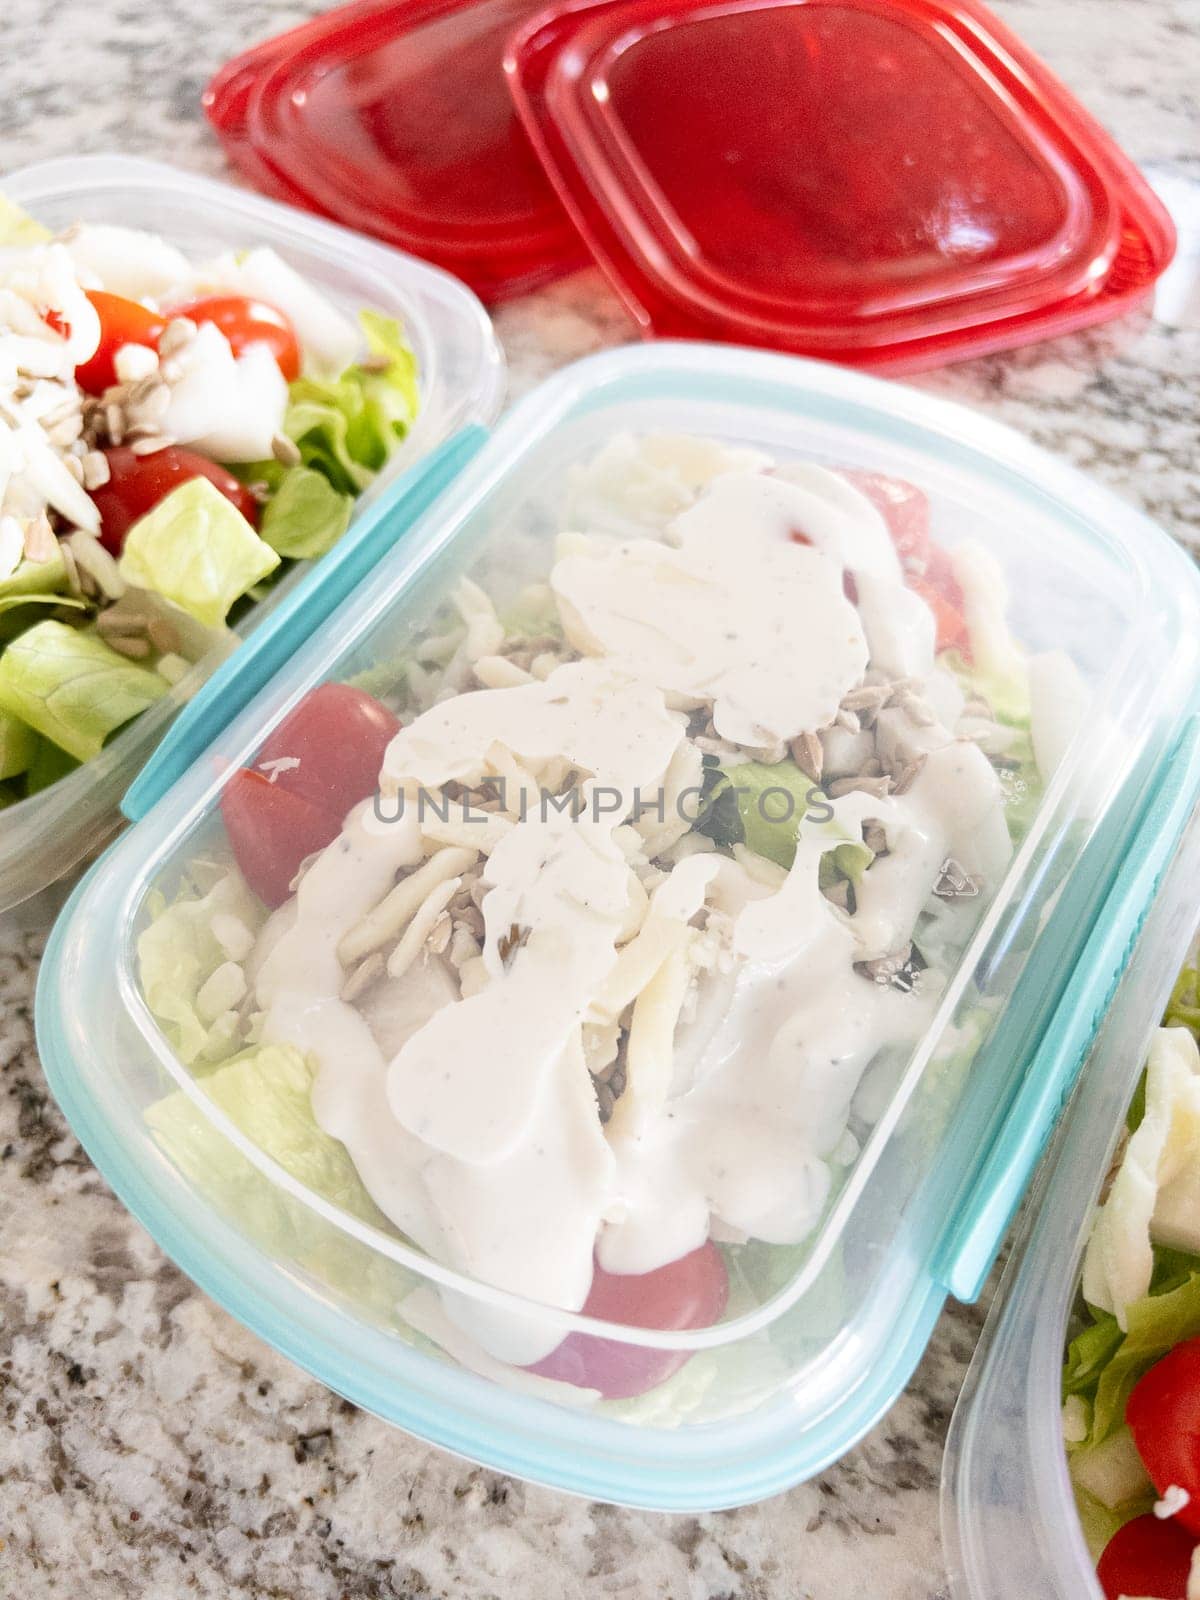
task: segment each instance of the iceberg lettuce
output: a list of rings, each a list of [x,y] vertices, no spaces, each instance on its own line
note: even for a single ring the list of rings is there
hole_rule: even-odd
[[[164,678],[115,652],[97,636],[49,619],[25,631],[0,653],[0,709],[22,721],[80,761],[97,756],[109,734],[139,714],[168,691]]]
[[[207,626],[221,628],[232,604],[279,565],[280,555],[261,539],[240,511],[205,478],[199,477],[183,482],[129,529],[118,566],[128,584],[159,594]]]

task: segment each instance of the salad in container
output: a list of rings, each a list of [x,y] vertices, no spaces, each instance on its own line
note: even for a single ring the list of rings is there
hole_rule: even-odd
[[[1138,633],[1142,555],[1110,528],[1090,547],[1087,521],[1059,524],[1041,458],[999,472],[984,459],[1015,445],[954,408],[804,363],[682,346],[585,362],[526,401],[388,558],[141,826],[96,869],[57,931],[39,994],[39,1035],[51,1080],[101,1169],[199,1280],[342,1391],[443,1443],[532,1476],[643,1504],[727,1503],[781,1487],[852,1441],[907,1375],[955,1272],[932,1262],[967,1213],[984,1132],[1004,1122],[1027,1062],[1011,1045],[1051,1012],[1098,897],[1118,920],[1132,913],[1107,879],[1115,839],[1134,840],[1169,730],[1153,714],[1183,663],[1167,650],[1150,702],[1094,650],[1101,613],[1127,646]],[[63,991],[102,959],[90,931],[101,903],[120,928],[118,995],[84,1044]],[[1048,594],[1056,562],[1076,568],[1073,602]],[[636,1465],[616,1439],[632,1424],[643,1438]],[[94,1075],[122,1054],[129,1065],[99,1091]]]
[[[1200,1589],[1196,1459],[1197,1353],[1200,1348],[1200,1098],[1200,1062],[1195,890],[1200,870],[1200,825],[1194,817],[1146,922],[1030,1206],[952,1424],[943,1483],[943,1511],[954,1593],[979,1600],[1028,1594],[1192,1600]],[[1018,1548],[1011,1541],[1018,1525],[1031,1533]]]
[[[0,871],[0,897],[11,902],[71,865],[102,823],[86,778],[74,784],[75,807],[52,862],[29,861],[48,793],[87,765],[129,777],[134,751],[163,720],[237,641],[298,568],[326,554],[343,538],[361,502],[412,458],[426,400],[442,405],[440,376],[423,371],[412,326],[426,273],[443,295],[450,281],[383,251],[374,251],[377,283],[348,269],[352,246],[333,231],[248,199],[206,230],[222,200],[219,186],[185,180],[196,192],[195,238],[147,224],[147,202],[171,178],[164,168],[92,160],[76,165],[75,189],[62,190],[53,167],[15,178],[0,208],[0,800],[7,833],[26,848]],[[325,272],[307,272],[306,252],[337,240],[347,262],[347,282],[330,291]],[[446,296],[468,327],[474,303],[467,291]],[[69,210],[91,170],[100,180],[87,205]],[[405,295],[404,275],[413,276],[417,297]]]

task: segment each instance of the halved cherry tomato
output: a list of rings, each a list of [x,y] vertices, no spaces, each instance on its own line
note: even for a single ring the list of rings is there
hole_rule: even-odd
[[[259,771],[238,769],[223,789],[221,803],[222,817],[238,864],[250,888],[272,910],[288,900],[292,880],[305,857],[329,844],[339,831],[340,821]]]
[[[1143,1375],[1133,1390],[1126,1408],[1126,1418],[1151,1480],[1161,1495],[1173,1485],[1186,1491],[1190,1500],[1174,1519],[1200,1538],[1200,1337],[1181,1342]]]
[[[958,650],[969,663],[971,658],[969,636],[964,617],[964,598],[945,549],[937,545],[930,545],[923,576],[909,576],[906,583],[923,599],[933,612],[937,624],[936,647],[938,652],[951,648]]]
[[[930,553],[930,511],[927,496],[914,485],[904,480],[865,470],[842,469],[841,475],[871,501],[882,514],[906,573],[922,571]]]
[[[251,491],[223,467],[193,451],[174,445],[141,457],[126,446],[113,446],[104,451],[110,470],[109,482],[90,493],[101,517],[101,541],[113,556],[120,555],[128,528],[183,483],[197,477],[205,477],[236,507],[253,527],[258,525],[260,507]]]
[[[300,764],[281,773],[279,781],[309,803],[336,814],[339,827],[349,809],[375,792],[386,747],[402,726],[392,712],[376,698],[352,686],[331,681],[312,690],[268,738],[258,753],[256,764],[260,769],[279,760],[296,760]]]
[[[589,1316],[638,1327],[667,1330],[689,1330],[711,1326],[722,1317],[728,1298],[728,1278],[721,1252],[710,1240],[694,1251],[654,1271],[637,1275],[609,1274],[596,1263],[591,1290],[582,1311]],[[690,1357],[689,1351],[644,1348],[582,1333],[571,1333],[554,1351],[526,1370],[542,1376],[600,1391],[605,1398],[629,1398],[649,1391],[682,1367]]]
[[[187,317],[197,324],[212,323],[226,336],[236,358],[254,343],[266,344],[274,357],[284,378],[290,382],[299,376],[301,363],[300,346],[290,320],[276,308],[259,300],[237,295],[211,295],[174,307],[169,314],[174,317]]]
[[[1195,1538],[1175,1518],[1161,1519],[1147,1513],[1124,1525],[1107,1544],[1097,1565],[1097,1576],[1107,1600],[1119,1600],[1123,1596],[1147,1596],[1159,1600],[1185,1600]]]
[[[222,817],[239,867],[253,891],[272,909],[286,901],[298,868],[305,857],[335,840],[349,810],[375,791],[385,749],[401,725],[391,712],[371,696],[350,686],[330,682],[312,691],[277,728],[259,751],[254,768],[235,771],[222,793]]]
[[[87,361],[76,367],[75,379],[88,394],[98,395],[118,381],[114,364],[117,351],[125,345],[138,344],[155,349],[165,326],[164,318],[136,301],[103,291],[87,291],[87,297],[99,316],[101,333],[97,350]]]

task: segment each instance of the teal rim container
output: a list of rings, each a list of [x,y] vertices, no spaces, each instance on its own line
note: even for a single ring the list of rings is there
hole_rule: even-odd
[[[504,362],[489,319],[470,290],[443,271],[277,202],[155,162],[121,155],[90,155],[44,162],[0,176],[2,192],[54,231],[79,222],[116,224],[156,232],[197,262],[226,251],[269,245],[348,314],[371,308],[402,321],[418,360],[422,408],[411,431],[381,477],[357,505],[350,538],[355,538],[359,516],[388,484],[465,425],[493,421],[504,390]],[[112,836],[119,824],[121,796],[173,718],[196,693],[222,658],[218,651],[194,668],[146,714],[117,732],[97,757],[38,795],[5,809],[0,827],[0,912],[20,904],[79,866]],[[242,636],[252,631],[281,597],[305,582],[314,564],[297,562],[268,598],[249,611],[237,629]]]
[[[669,343],[597,356],[560,372],[521,402],[489,437],[472,428],[398,482],[371,512],[387,530],[388,554],[310,614],[299,599],[282,634],[266,623],[179,720],[125,803],[137,822],[95,866],[54,928],[36,1000],[39,1045],[53,1092],[98,1169],[169,1254],[226,1309],[337,1392],[422,1438],[508,1473],[598,1499],[671,1511],[698,1511],[758,1501],[813,1475],[849,1449],[891,1405],[914,1370],[947,1297],[977,1296],[1067,1097],[1200,792],[1200,579],[1182,553],[1144,517],[1018,436],[962,407],[833,367],[757,352]],[[159,1031],[139,990],[134,947],[155,893],[172,894],[188,862],[222,846],[218,804],[224,775],[252,759],[267,732],[315,685],[386,669],[463,573],[502,587],[548,569],[568,474],[619,432],[698,433],[792,458],[871,469],[911,480],[929,495],[935,541],[981,540],[1005,572],[1013,631],[1031,650],[1067,650],[1088,686],[1089,710],[960,961],[926,1035],[856,1112],[860,1150],[803,1250],[733,1257],[738,1293],[724,1322],[688,1334],[652,1332],[527,1303],[451,1271],[313,1194],[256,1146],[205,1097]],[[474,1361],[470,1371],[416,1330],[438,1288],[543,1320],[547,1327],[690,1356],[674,1379],[636,1401],[583,1404]],[[170,1093],[184,1096],[213,1157],[199,1170],[153,1139],[145,1113]],[[964,1029],[977,1041],[960,1071],[945,1070]]]

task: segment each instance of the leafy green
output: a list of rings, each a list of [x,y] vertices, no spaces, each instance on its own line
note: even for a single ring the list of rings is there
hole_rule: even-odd
[[[222,627],[233,602],[279,565],[280,557],[255,531],[237,508],[208,480],[199,476],[180,485],[128,530],[118,567],[128,584],[160,594],[202,623],[213,628]]]
[[[261,536],[280,556],[292,559],[315,559],[331,548],[346,531],[353,507],[353,497],[334,488],[323,473],[302,466],[286,470],[263,513],[260,529]]]
[[[31,764],[25,776],[26,795],[36,794],[50,787],[61,778],[78,768],[82,763],[49,740],[39,737]]]
[[[148,901],[152,920],[140,935],[137,945],[140,981],[146,1002],[184,1064],[218,1061],[236,1049],[240,1036],[227,1010],[210,1017],[200,1001],[200,992],[213,974],[229,960],[228,941],[220,943],[213,930],[216,918],[244,939],[255,934],[263,921],[262,907],[235,870],[224,873],[203,896],[187,886],[171,904],[157,894]]]
[[[0,245],[11,246],[24,246],[48,242],[52,237],[51,232],[26,213],[21,207],[0,193]]]
[[[350,366],[332,381],[303,377],[292,383],[284,431],[298,445],[304,465],[321,472],[336,490],[353,496],[364,491],[407,433],[420,405],[415,358],[397,322],[366,310],[359,316],[370,354],[366,362]]]
[[[168,691],[165,681],[156,673],[129,661],[93,635],[48,619],[25,631],[0,654],[0,706],[79,760],[88,760],[98,754],[109,734],[133,718]]]
[[[318,1127],[310,1104],[314,1067],[301,1051],[288,1046],[262,1045],[239,1054],[197,1080],[207,1095],[254,1144],[310,1190],[371,1225],[389,1227],[363,1187],[345,1146]],[[217,1184],[243,1217],[250,1205],[270,1204],[274,1190],[255,1169],[204,1117],[198,1115],[189,1097],[179,1090],[149,1107],[145,1119],[177,1163],[195,1181]]]
[[[32,592],[26,594],[0,595],[0,614],[20,607],[32,605],[49,605],[80,610],[87,610],[87,604],[84,600],[51,592]]]
[[[1181,1340],[1200,1335],[1200,1260],[1182,1253],[1155,1248],[1155,1275],[1148,1295],[1128,1306],[1128,1332],[1122,1334],[1113,1315],[1088,1308],[1092,1321],[1069,1344],[1063,1374],[1063,1394],[1078,1394],[1092,1402],[1092,1424],[1086,1445],[1095,1447],[1123,1425],[1127,1399],[1139,1378]]]
[[[326,1286],[348,1294],[357,1306],[397,1325],[397,1302],[413,1287],[414,1275],[377,1251],[342,1233],[267,1177],[214,1127],[184,1091],[176,1091],[147,1108],[146,1121],[165,1154],[188,1179],[277,1261],[305,1269]],[[197,1079],[202,1090],[246,1137],[307,1189],[352,1216],[394,1236],[396,1232],[372,1202],[344,1145],[324,1132],[316,1122],[310,1101],[315,1068],[309,1058],[291,1046],[263,1045],[240,1054]]]
[[[810,826],[819,830],[829,806],[823,791],[791,759],[772,765],[752,761],[708,768],[698,827],[726,849],[738,843],[785,869],[791,868],[804,819],[811,816]],[[875,857],[863,842],[842,840],[821,858],[820,885],[827,888],[836,878],[845,877],[856,883]]]
[[[27,723],[0,708],[0,780],[12,778],[26,772],[33,761],[38,741],[37,735]]]

